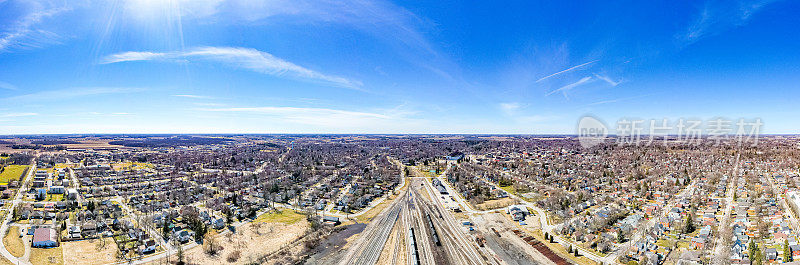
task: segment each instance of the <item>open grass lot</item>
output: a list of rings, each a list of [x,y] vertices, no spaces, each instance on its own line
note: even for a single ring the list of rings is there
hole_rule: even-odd
[[[24,255],[25,249],[24,243],[20,237],[19,228],[17,227],[9,227],[7,234],[3,237],[3,242],[6,248],[10,253],[16,257],[20,257]]]
[[[567,253],[567,249],[559,243],[551,243],[545,240],[541,231],[536,231],[532,233],[526,229],[521,230],[526,231],[529,235],[533,235],[536,239],[544,244],[554,252],[565,258],[570,260],[578,264],[585,265],[598,265],[598,263],[584,256],[575,257],[573,254]]]
[[[101,264],[107,264],[116,262],[117,246],[110,238],[104,238],[105,244],[99,239],[84,240],[69,242],[64,242],[62,246],[64,249],[64,264],[76,264],[80,265]]]
[[[361,222],[368,222],[371,220],[380,213],[393,202],[397,195],[392,195],[382,202],[366,212],[354,218]]]
[[[21,237],[19,237],[19,227],[9,227],[8,232],[3,239],[3,243],[8,251],[15,257],[22,257],[22,255],[25,255],[25,246],[23,242]]]
[[[155,167],[151,164],[147,163],[133,162],[124,162],[120,163],[113,163],[112,166],[114,170],[125,170],[129,169],[133,170],[148,169],[154,168]]]
[[[500,186],[501,189],[511,194],[515,194],[516,195],[517,193],[516,188],[512,185],[508,185],[510,186]]]
[[[30,262],[34,265],[43,265],[64,264],[62,247],[58,247],[54,248],[45,249],[39,248],[32,248],[31,251]]]
[[[205,252],[202,246],[195,247],[184,252],[185,257],[188,264],[246,264],[262,255],[274,252],[283,246],[294,242],[300,238],[310,226],[304,219],[289,225],[281,222],[266,223],[254,222],[245,224],[237,228],[235,233],[228,232],[215,235],[216,244],[222,248],[216,255],[210,255]],[[165,259],[160,259],[144,264],[151,265],[156,265],[165,264]],[[239,258],[234,259],[232,262],[227,259],[232,256],[233,251],[238,253]],[[173,252],[170,261],[174,262],[177,258]]]
[[[302,220],[306,217],[304,215],[293,210],[283,210],[278,210],[266,213],[261,215],[256,218],[253,222],[269,223],[282,223],[290,225]]]
[[[14,180],[18,180],[22,173],[30,166],[26,165],[8,165],[2,173],[0,173],[0,184],[7,184],[9,181]]]
[[[62,194],[48,194],[46,198],[46,201],[62,201],[64,197],[64,195]]]
[[[505,207],[512,205],[516,203],[516,200],[515,200],[511,198],[501,198],[503,199],[489,200],[484,202],[480,204],[474,205],[475,209],[483,211],[484,210],[490,210],[497,209]]]

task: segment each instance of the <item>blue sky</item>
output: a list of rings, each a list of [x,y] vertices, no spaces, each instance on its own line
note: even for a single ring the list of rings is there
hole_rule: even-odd
[[[798,109],[795,103],[800,95],[800,36],[798,32],[800,3],[793,1],[626,1],[612,2],[508,1],[501,4],[489,1],[229,1],[207,0],[185,1],[24,1],[0,0],[0,134],[57,133],[496,133],[529,134],[574,133],[577,120],[588,113],[611,124],[624,117],[663,119],[728,117],[764,120],[764,133],[798,133]]]

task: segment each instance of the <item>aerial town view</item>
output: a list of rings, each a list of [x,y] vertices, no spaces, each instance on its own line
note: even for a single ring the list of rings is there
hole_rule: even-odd
[[[726,265],[800,264],[800,33],[800,2],[787,0],[583,1],[197,0],[0,0],[0,265],[204,265],[208,264],[333,265],[569,265]]]

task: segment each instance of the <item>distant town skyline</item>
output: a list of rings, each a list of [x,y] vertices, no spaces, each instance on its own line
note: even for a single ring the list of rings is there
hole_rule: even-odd
[[[575,134],[578,120],[587,114],[605,121],[614,135],[614,123],[621,118],[660,119],[760,118],[763,123],[762,134],[798,134],[796,101],[800,94],[800,54],[797,50],[800,3],[789,1],[738,1],[575,3],[540,1],[485,2],[293,1],[206,0],[202,1],[28,1],[0,0],[0,134],[209,133],[534,134]]]

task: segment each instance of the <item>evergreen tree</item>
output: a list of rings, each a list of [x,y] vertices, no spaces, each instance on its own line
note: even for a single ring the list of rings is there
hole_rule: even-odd
[[[182,246],[178,243],[176,247],[177,249],[178,262],[175,264],[179,265],[183,265],[185,264],[184,259],[184,255],[183,251]]]
[[[684,228],[684,233],[688,234],[694,232],[695,229],[693,221],[694,217],[694,213],[692,212],[687,217],[686,222]]]
[[[162,235],[164,239],[167,239],[169,237],[170,227],[169,229],[170,222],[169,222],[165,220],[165,221],[162,228]]]
[[[793,254],[792,256],[792,254],[789,246],[788,239],[787,239],[784,241],[783,254],[784,259],[783,257],[784,262],[787,262],[792,261]]]

